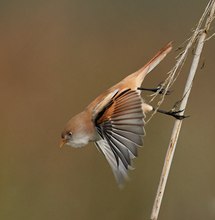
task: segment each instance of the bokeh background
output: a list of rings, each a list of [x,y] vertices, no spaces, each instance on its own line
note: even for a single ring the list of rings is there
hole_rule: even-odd
[[[188,38],[199,19],[208,1],[198,0],[194,1],[176,0],[151,1],[141,0],[132,1],[128,0],[90,1],[66,0],[9,1],[0,0],[0,95],[1,99],[0,115],[1,119],[0,128],[1,151],[0,158],[0,219],[5,220],[39,220],[92,220],[101,219],[105,220],[128,219],[136,220],[149,219],[166,151],[174,121],[173,118],[157,114],[146,127],[145,147],[140,149],[139,156],[135,161],[135,170],[130,173],[131,179],[123,190],[119,190],[107,162],[92,144],[80,149],[66,147],[59,149],[60,134],[67,120],[80,111],[101,92],[142,66],[168,41],[173,40],[176,49],[184,40]],[[215,219],[215,146],[214,142],[215,124],[215,86],[214,59],[215,47],[214,38],[206,43],[200,62],[205,64],[203,69],[198,69],[186,113],[192,116],[184,121],[159,218],[161,220]],[[166,74],[173,65],[177,52],[173,51],[145,80],[144,87],[154,87],[166,78]],[[162,108],[169,109],[181,96],[189,67],[189,63],[178,79],[174,86],[172,95],[166,98]],[[147,93],[144,98],[148,99]]]

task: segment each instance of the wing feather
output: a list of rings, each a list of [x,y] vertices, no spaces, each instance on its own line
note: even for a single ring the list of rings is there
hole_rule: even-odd
[[[101,139],[96,142],[96,146],[102,151],[111,167],[116,178],[118,183],[121,185],[127,177],[128,170],[132,168],[132,161],[137,155],[137,148],[143,145],[143,135],[145,134],[144,127],[144,119],[145,115],[142,109],[143,102],[138,92],[128,89],[116,94],[115,94],[113,98],[104,106],[95,118],[94,122]]]

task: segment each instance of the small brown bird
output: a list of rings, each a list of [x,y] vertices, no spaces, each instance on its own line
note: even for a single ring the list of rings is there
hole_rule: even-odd
[[[87,106],[85,110],[70,119],[66,125],[64,130],[61,135],[62,140],[61,143],[61,148],[65,143],[76,148],[84,146],[90,142],[94,142],[97,148],[103,153],[109,164],[119,185],[122,185],[127,177],[128,170],[132,168],[132,159],[137,157],[137,148],[143,145],[143,137],[145,133],[144,128],[144,123],[145,113],[153,110],[153,107],[145,103],[141,96],[141,90],[145,89],[140,87],[146,75],[157,66],[172,49],[172,44],[168,43],[165,47],[160,50],[148,63],[139,70],[128,76],[118,83],[103,93]],[[161,111],[163,113],[171,115],[177,118],[177,114]]]

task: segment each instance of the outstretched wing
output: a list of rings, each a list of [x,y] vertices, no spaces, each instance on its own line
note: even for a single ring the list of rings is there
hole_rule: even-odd
[[[96,142],[96,146],[102,151],[111,167],[118,183],[122,185],[127,176],[128,169],[132,169],[132,159],[137,156],[137,148],[143,145],[144,125],[144,118],[145,116],[142,107],[143,102],[138,92],[128,89],[121,92],[116,93],[112,98],[101,110],[97,115],[94,120],[95,125],[99,134],[101,138],[100,140]]]

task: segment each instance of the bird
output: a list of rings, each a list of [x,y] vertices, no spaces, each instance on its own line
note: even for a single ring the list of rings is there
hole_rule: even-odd
[[[166,56],[172,49],[172,42],[168,42],[163,48],[159,50],[153,58],[141,68],[137,71],[129,75],[115,85],[108,89],[91,102],[84,110],[70,119],[67,123],[61,135],[61,140],[60,147],[66,144],[67,145],[77,148],[85,146],[90,142],[94,142],[98,150],[103,154],[110,166],[117,182],[119,186],[123,186],[128,177],[128,172],[133,169],[132,162],[138,155],[138,148],[143,146],[143,138],[145,134],[145,129],[144,129],[146,113],[155,110],[152,106],[146,103],[140,94],[144,88],[141,88],[142,83],[148,73],[152,71]],[[166,112],[162,110],[159,112],[171,115],[179,119],[182,118],[173,112]]]

